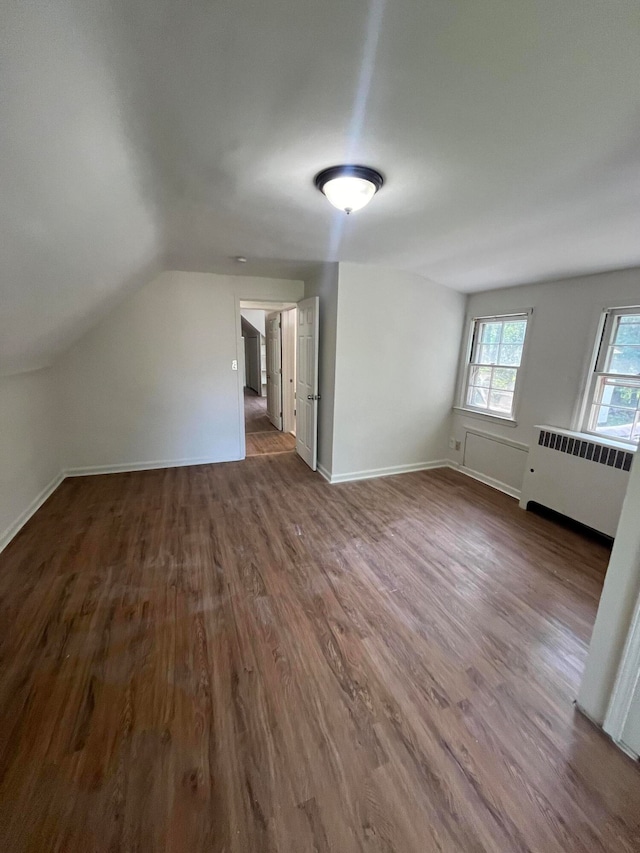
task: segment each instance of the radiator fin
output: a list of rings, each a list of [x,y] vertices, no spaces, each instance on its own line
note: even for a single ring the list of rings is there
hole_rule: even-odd
[[[630,470],[634,454],[624,450],[601,445],[596,442],[567,436],[541,429],[539,436],[538,444],[547,448],[571,455],[578,456],[588,461],[628,471]]]

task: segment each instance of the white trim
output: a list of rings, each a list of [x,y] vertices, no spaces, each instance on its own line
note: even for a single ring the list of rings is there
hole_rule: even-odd
[[[589,713],[588,713],[576,698],[573,702],[575,707],[589,722],[600,730],[602,730],[602,724]]]
[[[239,369],[244,362],[244,344],[242,334],[241,312],[243,307],[242,302],[253,306],[258,310],[277,312],[289,310],[297,307],[297,302],[277,300],[260,300],[243,297],[241,288],[246,285],[242,282],[234,292],[234,303],[236,338],[236,357]],[[237,461],[246,459],[246,432],[244,402],[244,376],[238,368],[237,388],[238,396],[238,430],[240,455],[237,460],[224,460],[180,461],[163,465],[149,465],[144,468],[130,469],[125,470],[145,470],[152,467],[178,467],[182,465],[197,464],[206,464],[219,461]],[[109,473],[109,471],[103,472],[88,471],[87,473]]]
[[[331,473],[322,465],[319,462],[317,465],[317,472],[329,483],[331,483]]]
[[[332,484],[384,477],[400,474],[452,466],[450,460],[443,459],[434,461],[408,464],[383,468],[351,472],[340,474],[331,474],[325,469],[318,468],[319,472]]]
[[[599,377],[611,375],[610,371],[604,371],[606,357],[611,344],[616,317],[627,314],[640,313],[638,304],[615,307],[601,305],[598,316],[593,344],[589,360],[585,363],[580,390],[581,394],[575,406],[572,421],[578,431],[582,431],[594,435],[600,434],[588,431],[586,426],[591,419],[592,409]],[[632,376],[622,375],[629,380]]]
[[[533,307],[529,307],[518,311],[508,311],[499,313],[495,313],[487,315],[469,315],[473,321],[491,322],[492,321],[500,321],[513,318],[528,318],[533,311]]]
[[[505,436],[502,436],[497,434],[471,428],[465,427],[465,434],[471,434],[494,441],[521,451],[528,453],[530,446],[524,443],[516,441]]]
[[[61,471],[53,479],[37,496],[12,524],[10,524],[0,536],[0,552],[6,547],[22,528],[58,487],[64,479],[64,475]]]
[[[517,426],[516,416],[519,408],[531,339],[531,329],[534,317],[534,306],[518,310],[484,316],[477,316],[467,311],[465,318],[465,324],[467,332],[462,341],[456,381],[456,403],[453,407],[454,411],[473,417],[476,416],[502,423],[506,426]],[[489,320],[504,320],[511,317],[518,318],[526,318],[527,322],[523,347],[521,362],[519,366],[514,393],[512,412],[510,417],[502,417],[491,412],[467,408],[466,404],[469,374],[473,352],[474,336],[477,322],[483,322]]]
[[[226,458],[216,457],[201,457],[167,460],[121,463],[116,464],[80,467],[66,469],[63,476],[75,477],[114,473],[125,473],[139,471],[181,467],[242,461],[242,457],[230,456]]]
[[[429,462],[410,464],[372,470],[333,475],[327,469],[320,465],[317,470],[325,480],[331,484],[335,484],[382,477],[425,470],[431,470],[441,468],[449,468],[506,494],[510,497],[517,499],[520,497],[520,491],[507,484],[465,467],[452,460],[443,459]]]
[[[630,748],[622,741],[616,741],[612,739],[613,743],[627,755],[631,758],[636,761],[640,761],[640,756],[636,753]]]
[[[475,418],[503,425],[509,427],[518,427],[518,421],[512,418],[510,418],[483,412],[479,410],[469,409],[462,406],[453,406],[453,411],[461,416]]]
[[[519,500],[521,495],[521,491],[512,487],[505,483],[469,468],[462,465],[457,465],[454,463],[450,463],[450,467],[454,467],[461,473],[469,477],[501,492],[513,498]]]
[[[240,459],[246,459],[246,435],[244,401],[244,385],[245,377],[238,369],[237,382],[238,408],[238,433],[239,441]],[[236,357],[238,368],[244,364],[245,357],[244,350],[244,341],[242,336],[241,319],[241,298],[236,291],[234,298],[234,319],[236,331]]]
[[[604,731],[603,725],[583,708],[581,704],[576,700],[574,700],[574,705],[579,712],[594,726],[599,730],[604,732],[611,741],[631,758],[638,761],[639,756],[631,750],[623,743],[615,740],[611,736],[608,732]]]
[[[634,696],[640,680],[640,596],[636,604],[627,639],[616,679],[603,725],[605,732],[610,735],[615,742],[629,754],[636,758],[639,756],[623,742],[623,734]]]

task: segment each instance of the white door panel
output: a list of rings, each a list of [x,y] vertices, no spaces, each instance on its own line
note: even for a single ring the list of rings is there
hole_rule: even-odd
[[[276,312],[266,315],[266,350],[267,372],[267,413],[270,421],[278,430],[282,430],[282,353],[281,340],[280,313]]]
[[[282,311],[281,317],[282,361],[283,431],[296,434],[295,409],[296,402],[295,398],[296,392],[296,352],[297,330],[297,308]]]
[[[319,297],[312,297],[298,302],[297,333],[297,371],[296,394],[296,451],[314,471],[317,466],[317,448],[318,396],[318,351],[319,329]]]

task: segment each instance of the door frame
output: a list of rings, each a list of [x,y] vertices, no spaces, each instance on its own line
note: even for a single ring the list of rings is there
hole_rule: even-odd
[[[244,398],[244,371],[240,369],[244,359],[244,346],[241,325],[241,302],[264,303],[264,311],[284,311],[297,306],[297,302],[292,300],[272,299],[262,299],[254,294],[246,295],[236,292],[234,296],[234,301],[236,336],[237,395],[238,411],[238,431],[240,455],[238,461],[246,460],[246,444]]]
[[[603,729],[616,743],[620,748],[633,758],[638,759],[638,755],[622,741],[625,726],[630,712],[633,699],[640,681],[640,596],[638,596],[613,690],[611,696],[603,725]]]

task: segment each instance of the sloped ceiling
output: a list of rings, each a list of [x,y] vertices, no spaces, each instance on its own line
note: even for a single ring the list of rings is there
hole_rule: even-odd
[[[1,196],[3,251],[0,260],[0,368],[6,372],[45,361],[160,262],[173,268],[229,272],[234,255],[248,256],[253,270],[290,269],[296,278],[306,262],[337,259],[398,266],[463,291],[467,291],[640,264],[640,3],[623,0],[482,0],[366,0],[52,0],[17,4],[2,13]],[[364,162],[382,170],[388,183],[367,209],[348,218],[335,212],[311,184],[316,171],[343,161]]]
[[[78,336],[126,288],[134,285],[159,266],[163,245],[154,179],[141,122],[136,114],[135,87],[125,40],[113,6],[88,0],[27,0],[3,4],[0,16],[0,216],[0,373],[9,373],[41,366]]]

